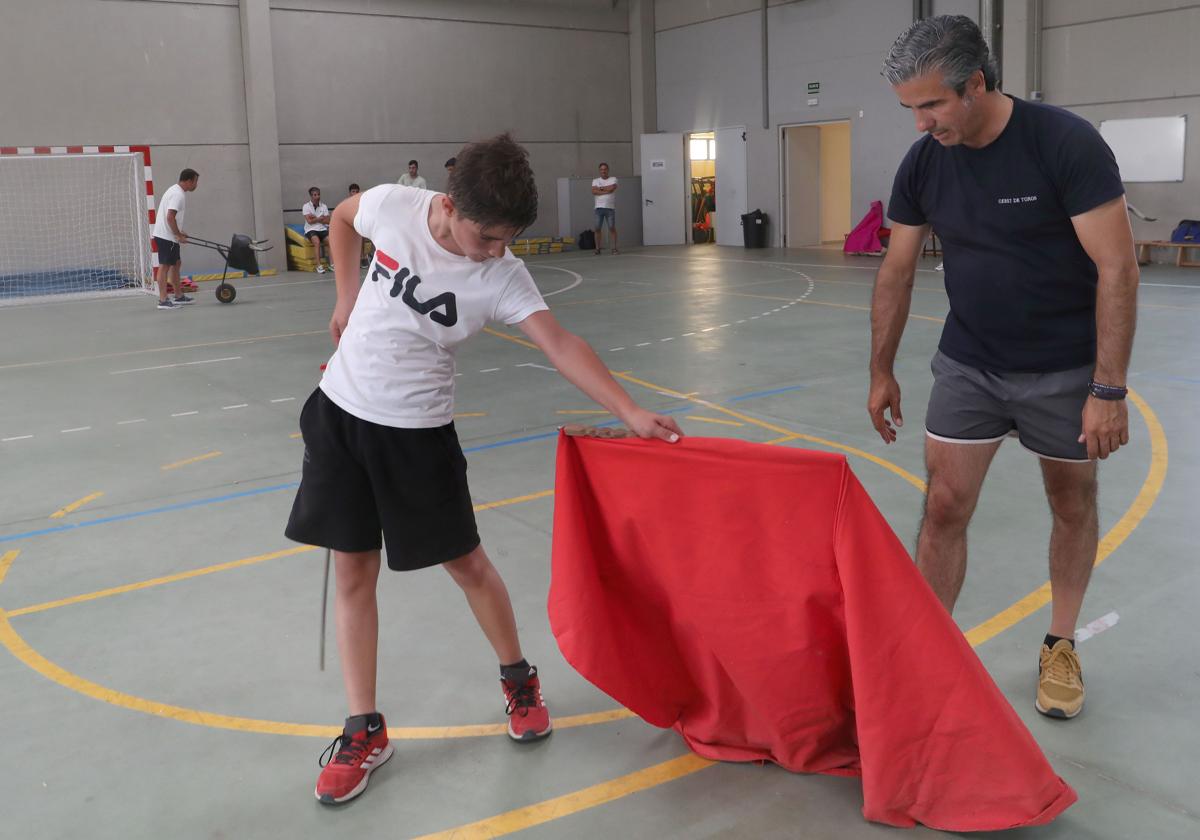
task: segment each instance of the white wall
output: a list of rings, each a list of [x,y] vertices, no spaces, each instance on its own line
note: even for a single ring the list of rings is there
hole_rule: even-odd
[[[763,129],[761,61],[761,3],[739,13],[749,4],[735,0],[689,3],[661,0],[656,11],[659,131],[690,131],[744,123],[748,128],[749,208],[761,208],[771,216],[773,241],[779,243],[779,124],[851,120],[852,168],[851,214],[855,220],[866,212],[872,199],[887,201],[896,167],[916,136],[915,127],[878,71],[893,40],[911,21],[912,3],[881,4],[870,0],[808,0],[768,5],[769,128]],[[808,106],[808,82],[820,83],[819,105]]]
[[[1180,115],[1189,115],[1183,183],[1127,183],[1128,200],[1144,212],[1160,220],[1152,223],[1133,219],[1135,236],[1140,239],[1167,238],[1178,220],[1200,216],[1200,51],[1195,47],[1200,31],[1200,9],[1193,3],[1146,0],[1134,4],[1110,0],[1047,0],[1044,15],[1043,87],[1046,101],[1069,109],[1096,124],[1105,119]]]
[[[632,174],[628,3],[600,0],[272,0],[270,18],[279,144],[254,165],[280,168],[283,207],[300,207],[308,185],[317,184],[329,200],[340,199],[351,180],[366,186],[396,179],[415,157],[433,188],[445,185],[442,163],[466,142],[509,130],[529,149],[542,200],[532,236],[556,232],[556,177],[591,174],[603,158],[618,176]],[[255,230],[238,0],[0,0],[0,125],[1,145],[150,144],[159,197],[186,165],[201,172],[200,188],[189,199],[188,230],[215,240]],[[220,270],[218,255],[191,247],[184,251],[185,272]],[[280,245],[281,231],[260,232]]]

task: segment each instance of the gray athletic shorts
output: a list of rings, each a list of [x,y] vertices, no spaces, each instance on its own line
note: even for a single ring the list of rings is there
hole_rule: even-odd
[[[1049,373],[996,373],[984,371],[959,363],[938,351],[930,364],[934,380],[926,416],[926,431],[930,438],[948,443],[979,444],[996,442],[1014,433],[1023,447],[1044,458],[1066,461],[1088,462],[1086,445],[1077,442],[1082,430],[1082,412],[1093,367],[1089,366]]]

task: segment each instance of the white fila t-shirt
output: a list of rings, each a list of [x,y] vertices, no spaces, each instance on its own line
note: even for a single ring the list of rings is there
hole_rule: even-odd
[[[359,419],[398,428],[431,428],[453,421],[455,357],[457,346],[493,321],[511,326],[539,311],[548,309],[523,262],[506,250],[504,257],[479,262],[449,252],[435,241],[428,225],[430,203],[439,193],[396,185],[380,185],[361,194],[353,226],[375,244],[375,254],[338,347],[328,363],[320,387],[335,404]]]

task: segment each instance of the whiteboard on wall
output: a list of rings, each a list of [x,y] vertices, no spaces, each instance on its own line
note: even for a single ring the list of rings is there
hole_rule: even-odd
[[[1186,116],[1179,116],[1101,120],[1099,131],[1114,153],[1124,182],[1179,182],[1184,180],[1184,168]]]

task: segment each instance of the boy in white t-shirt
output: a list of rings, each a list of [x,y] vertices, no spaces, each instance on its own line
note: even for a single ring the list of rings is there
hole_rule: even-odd
[[[594,196],[595,218],[595,254],[600,255],[602,248],[602,236],[604,224],[607,220],[610,233],[612,254],[618,254],[618,238],[616,226],[615,193],[618,187],[618,180],[614,177],[609,177],[609,167],[607,163],[600,163],[599,168],[600,177],[592,180],[592,192]]]
[[[466,463],[453,426],[455,349],[491,321],[520,327],[568,380],[642,436],[675,442],[682,433],[673,419],[640,408],[624,391],[586,342],[564,329],[550,313],[524,264],[506,250],[506,244],[536,219],[537,192],[526,151],[506,135],[465,147],[450,178],[449,195],[396,185],[382,185],[342,201],[333,213],[330,235],[336,266],[337,301],[329,327],[336,348],[321,382],[299,417],[305,445],[302,479],[285,533],[295,541],[332,548],[336,566],[335,624],[349,711],[342,734],[331,745],[314,793],[323,804],[338,804],[363,792],[370,774],[394,752],[375,698],[378,633],[376,588],[381,562],[381,530],[389,568],[403,572],[441,564],[463,590],[476,619],[498,656],[512,739],[528,742],[548,735],[553,728],[536,671],[523,657],[507,588],[481,546],[466,478]],[[361,281],[355,264],[363,236],[375,242],[376,252],[366,278]]]
[[[330,212],[327,206],[322,202],[320,189],[314,186],[309,188],[308,192],[310,200],[304,204],[301,211],[305,220],[304,235],[313,246],[316,260],[316,273],[325,273],[325,269],[321,262],[323,243],[332,268],[332,260],[327,241],[330,217]]]

